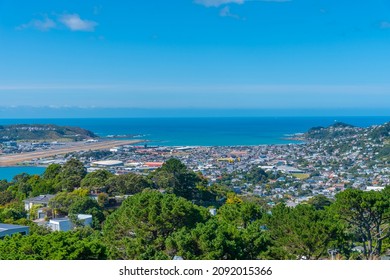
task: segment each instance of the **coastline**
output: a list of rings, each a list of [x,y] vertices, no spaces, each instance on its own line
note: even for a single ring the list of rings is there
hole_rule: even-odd
[[[283,138],[307,131],[312,127],[321,126],[326,127],[333,124],[338,120],[355,126],[364,127],[381,124],[390,120],[390,116],[384,117],[330,117],[277,117],[230,117],[222,118],[216,117],[202,118],[91,118],[75,119],[71,118],[57,119],[42,119],[37,118],[25,119],[0,119],[0,124],[4,125],[21,123],[40,124],[54,124],[62,126],[77,126],[93,132],[101,138],[106,138],[107,136],[132,135],[142,136],[142,138],[120,139],[109,139],[113,140],[138,140],[148,139],[148,145],[171,146],[235,146],[273,144],[287,144],[294,143],[294,140]]]
[[[4,155],[0,156],[0,167],[7,167],[18,166],[18,162],[19,163],[26,161],[33,160],[39,158],[43,158],[75,152],[91,150],[96,150],[107,149],[112,148],[116,146],[131,145],[146,142],[146,140],[116,140],[112,141],[105,141],[94,143],[89,143],[81,142],[83,143],[76,142],[72,143],[72,146],[65,147],[61,147],[45,151],[33,152],[29,152],[17,154],[8,155],[4,156]]]

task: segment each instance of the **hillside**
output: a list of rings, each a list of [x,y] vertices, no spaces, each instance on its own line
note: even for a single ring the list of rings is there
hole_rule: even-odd
[[[328,127],[314,127],[304,134],[304,138],[306,139],[319,140],[331,140],[337,138],[350,137],[358,134],[362,132],[363,129],[358,127],[353,126],[345,123],[339,122],[338,122]]]
[[[16,125],[10,125],[0,126],[0,142],[9,141],[25,141],[56,140],[60,140],[80,141],[84,139],[97,138],[97,136],[92,132],[82,128],[76,127],[64,126],[60,126],[49,124],[20,124]]]

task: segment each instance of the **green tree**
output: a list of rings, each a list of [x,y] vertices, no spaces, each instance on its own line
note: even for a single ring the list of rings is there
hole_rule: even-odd
[[[27,182],[31,187],[31,191],[30,196],[34,197],[43,194],[51,194],[55,193],[55,190],[53,185],[50,181],[42,179],[40,176],[36,175],[32,176]]]
[[[241,202],[243,203],[230,204],[226,204],[219,208],[218,211],[217,217],[225,222],[234,224],[236,226],[246,228],[250,223],[255,221],[261,219],[264,213],[261,207],[257,203],[249,202]]]
[[[331,205],[332,203],[332,201],[330,199],[323,195],[318,195],[309,199],[308,202],[310,204],[317,210],[322,210]]]
[[[105,193],[99,193],[97,198],[98,204],[102,207],[107,206],[109,202],[109,198],[107,194]]]
[[[93,222],[92,223],[92,227],[96,229],[100,229],[101,228],[101,224],[104,220],[104,216],[102,207],[97,203],[97,201],[86,196],[79,196],[70,204],[68,210],[68,214],[72,215],[83,214],[88,214],[92,215]]]
[[[184,199],[171,194],[162,194],[156,191],[146,191],[128,198],[122,203],[121,207],[108,217],[104,225],[104,234],[110,254],[111,259],[165,259],[169,257],[164,253],[165,247],[165,240],[174,232],[183,227],[192,228],[199,222],[203,222],[207,214],[207,210],[196,206],[190,202]]]
[[[105,245],[102,243],[98,232],[95,232],[91,229],[86,228],[67,232],[55,232],[45,235],[33,234],[26,236],[16,235],[0,240],[0,259],[3,260],[103,260],[107,258]]]
[[[174,194],[185,198],[191,200],[195,199],[197,195],[197,189],[196,187],[197,183],[201,182],[202,180],[196,173],[190,170],[179,160],[175,158],[171,158],[162,165],[162,167],[153,172],[150,177],[159,189],[160,188],[165,189]]]
[[[26,173],[23,173],[16,175],[11,182],[11,186],[7,189],[12,192],[14,197],[20,200],[27,198],[30,194],[32,190],[32,186],[28,183],[28,180],[32,177],[28,174]]]
[[[3,179],[1,180],[0,181],[0,192],[3,191],[8,190],[6,189],[10,186],[10,182],[9,184],[8,181],[4,179]]]
[[[250,259],[256,259],[264,252],[268,249],[269,242],[266,236],[259,228],[259,222],[252,223],[245,229],[238,227],[231,223],[213,218],[204,223],[199,223],[194,229],[183,228],[178,231],[173,233],[166,241],[166,252],[171,257],[175,255],[179,255],[188,260],[221,260]]]
[[[4,205],[10,202],[14,199],[14,196],[11,191],[5,190],[6,191],[1,191],[0,194],[0,206],[3,205]]]
[[[43,174],[43,178],[46,180],[52,180],[56,178],[56,176],[60,173],[62,168],[60,164],[50,164],[46,169],[44,173]]]
[[[80,187],[81,180],[85,177],[87,173],[83,163],[76,159],[72,158],[65,163],[62,167],[60,171],[55,178],[56,184],[56,189],[64,191],[72,191],[76,188]]]
[[[295,208],[291,208],[287,207],[283,204],[279,204],[272,209],[272,215],[266,218],[266,225],[269,230],[268,233],[272,241],[272,247],[269,253],[270,258],[277,259],[299,259],[303,258],[312,259],[319,259],[327,256],[327,250],[333,248],[337,248],[341,246],[345,240],[342,226],[337,221],[333,220],[326,210],[317,210],[311,205],[300,204]]]
[[[370,191],[366,192],[355,189],[349,189],[337,194],[335,203],[332,206],[341,220],[345,221],[349,228],[357,236],[358,241],[362,242],[364,250],[363,254],[365,259],[378,259],[381,253],[383,241],[390,236],[390,187],[388,187],[381,192]]]
[[[151,181],[144,177],[144,176],[132,173],[125,174],[111,177],[106,181],[107,193],[111,195],[127,195],[139,193],[145,189],[153,187]]]
[[[112,178],[116,175],[114,175],[110,172],[104,169],[102,169],[87,174],[82,180],[81,183],[81,187],[86,188],[93,191],[106,191],[106,188],[108,179]]]
[[[0,222],[5,223],[13,223],[18,220],[26,217],[26,214],[23,203],[18,201],[14,201],[14,202],[9,203],[4,206],[0,206]]]
[[[68,214],[70,209],[74,203],[79,200],[89,199],[86,192],[76,190],[70,193],[66,192],[61,192],[56,194],[56,196],[49,200],[49,207],[53,209],[55,213],[56,217],[58,215],[62,216]]]
[[[244,175],[245,181],[252,184],[259,184],[264,183],[267,181],[268,175],[264,170],[258,167],[253,167],[245,174]]]
[[[200,223],[193,229],[183,228],[167,239],[167,251],[170,256],[179,255],[186,259],[226,260],[245,259],[242,249],[242,240],[238,229],[234,226],[227,223],[217,221],[216,219],[211,219],[205,223]]]

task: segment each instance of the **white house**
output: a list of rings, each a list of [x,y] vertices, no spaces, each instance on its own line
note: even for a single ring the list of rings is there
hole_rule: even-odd
[[[71,221],[68,217],[64,217],[66,218],[59,218],[51,219],[49,222],[48,227],[52,229],[52,231],[63,231],[65,232],[71,230],[75,227]],[[78,214],[77,216],[78,220],[82,223],[83,226],[91,226],[92,222],[92,215],[84,214]]]
[[[30,211],[31,208],[35,205],[40,205],[45,207],[48,206],[49,200],[55,196],[56,195],[45,194],[47,195],[40,195],[36,197],[31,198],[24,200],[25,208],[26,211]]]

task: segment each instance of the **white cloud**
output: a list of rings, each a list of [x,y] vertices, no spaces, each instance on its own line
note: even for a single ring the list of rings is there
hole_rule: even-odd
[[[220,16],[223,17],[231,17],[236,19],[240,19],[240,17],[238,15],[234,14],[233,15],[230,11],[230,7],[228,6],[226,6],[222,8],[220,12]]]
[[[221,5],[234,3],[238,4],[242,4],[246,1],[244,0],[195,0],[193,1],[197,4],[203,5],[207,7],[217,7]]]
[[[98,24],[97,22],[86,20],[81,19],[79,15],[77,14],[65,14],[59,17],[59,21],[72,31],[86,31],[91,32],[95,30],[95,28]]]
[[[235,3],[236,4],[243,4],[246,2],[272,2],[279,3],[290,2],[293,0],[194,0],[194,3],[206,6],[207,7],[217,7],[222,5]]]
[[[56,23],[51,19],[46,16],[45,17],[43,20],[38,19],[34,19],[29,22],[30,23],[24,24],[23,24],[17,27],[18,30],[29,29],[29,28],[36,29],[42,31],[48,31],[56,27]]]

